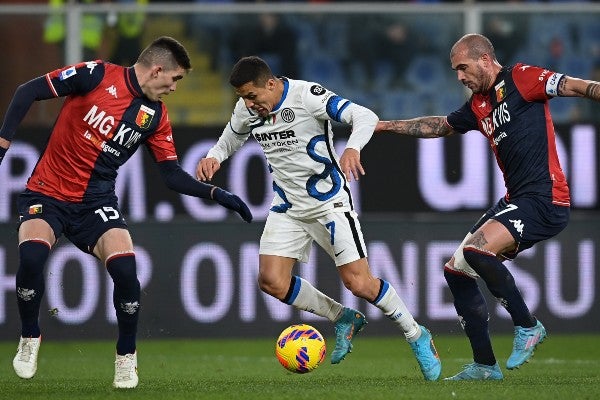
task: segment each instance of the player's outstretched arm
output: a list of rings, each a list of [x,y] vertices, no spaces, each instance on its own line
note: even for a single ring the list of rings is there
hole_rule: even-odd
[[[600,101],[600,82],[571,77],[569,76],[564,76],[559,85],[558,92],[558,96],[569,97],[583,97],[598,101]]]
[[[394,133],[421,138],[434,138],[447,136],[455,132],[446,121],[446,117],[440,116],[428,116],[405,120],[401,120],[379,121],[375,128],[375,133]]]
[[[195,179],[181,168],[178,162],[170,160],[158,163],[160,172],[163,179],[168,188],[179,193],[201,198],[212,199],[224,207],[237,212],[245,222],[251,222],[253,217],[247,205],[237,196],[222,189],[212,185],[201,182]]]

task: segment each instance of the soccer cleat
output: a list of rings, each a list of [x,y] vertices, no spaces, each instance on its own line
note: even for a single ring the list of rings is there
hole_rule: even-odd
[[[470,364],[465,365],[463,371],[460,372],[452,377],[444,378],[444,380],[456,381],[463,380],[503,380],[503,375],[497,362],[492,366],[476,363],[475,362]]]
[[[335,326],[336,340],[336,344],[331,356],[331,364],[339,364],[345,357],[346,355],[352,351],[352,338],[361,331],[367,323],[364,315],[358,311],[348,308],[343,308],[341,317],[336,322]]]
[[[21,336],[16,355],[13,360],[13,367],[16,373],[20,378],[29,379],[35,375],[37,368],[37,362],[39,350],[41,342],[41,336],[37,338],[27,337],[22,337]]]
[[[137,357],[137,352],[132,354],[120,355],[116,354],[115,369],[115,374],[113,384],[114,388],[122,388],[126,389],[131,388],[135,388],[138,384]]]
[[[425,380],[430,381],[438,380],[441,374],[441,362],[430,333],[424,326],[420,326],[421,331],[421,335],[417,341],[409,343],[418,362],[421,370],[424,376]]]
[[[513,346],[513,350],[507,361],[506,367],[510,370],[518,368],[532,357],[534,353],[534,351],[538,344],[542,343],[546,336],[546,330],[538,319],[536,326],[529,328],[524,328],[519,326],[515,326],[515,336]]]

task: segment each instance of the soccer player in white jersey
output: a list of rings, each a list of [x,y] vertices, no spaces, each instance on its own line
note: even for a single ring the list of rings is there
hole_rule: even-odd
[[[303,278],[291,274],[296,261],[307,262],[312,242],[316,241],[334,260],[343,283],[355,296],[365,299],[377,307],[402,330],[415,355],[426,380],[438,380],[441,374],[441,364],[429,331],[417,323],[391,284],[372,275],[367,259],[367,252],[348,184],[352,177],[356,180],[365,173],[360,161],[360,150],[369,142],[379,118],[370,110],[341,97],[316,83],[274,76],[269,66],[259,56],[241,58],[234,66],[229,80],[239,98],[232,115],[217,143],[199,163],[196,171],[198,180],[210,181],[223,162],[242,146],[249,136],[253,136],[261,145],[270,167],[275,194],[260,242],[259,273],[258,280],[261,290],[287,304],[326,318],[335,323],[336,345],[331,355],[332,364],[340,363],[352,348],[352,339],[366,324],[365,316],[359,311],[345,307],[320,291]],[[352,124],[352,133],[340,159],[335,152],[332,139],[331,121]]]

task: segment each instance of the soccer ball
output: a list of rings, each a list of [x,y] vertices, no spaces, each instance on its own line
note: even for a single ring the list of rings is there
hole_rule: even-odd
[[[277,340],[275,348],[275,353],[280,364],[286,369],[295,373],[307,373],[312,371],[318,367],[324,360],[326,355],[326,345],[323,337],[318,330],[311,326],[306,324],[296,324],[288,327],[282,331]]]

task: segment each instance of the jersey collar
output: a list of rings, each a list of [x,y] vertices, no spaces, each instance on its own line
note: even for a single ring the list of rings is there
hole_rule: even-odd
[[[127,87],[134,97],[143,97],[143,92],[140,86],[135,73],[134,67],[127,67],[124,72],[125,76],[125,80]]]
[[[286,98],[289,88],[289,82],[287,78],[283,77],[278,77],[282,82],[284,86],[283,92],[280,100],[275,106],[272,111],[277,111]]]

